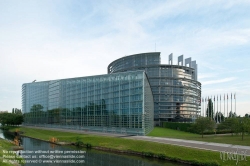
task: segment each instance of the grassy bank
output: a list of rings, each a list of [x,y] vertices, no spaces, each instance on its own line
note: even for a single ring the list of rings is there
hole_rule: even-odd
[[[245,134],[243,142],[241,139],[241,135],[235,135],[231,136],[231,134],[227,135],[204,135],[204,138],[201,138],[201,135],[175,130],[170,129],[166,128],[155,127],[154,130],[147,136],[164,137],[172,138],[183,139],[193,140],[209,142],[222,143],[228,144],[241,145],[250,146],[250,135],[246,135]]]
[[[220,158],[220,153],[218,152],[208,151],[189,148],[157,143],[144,141],[113,137],[101,136],[81,134],[56,131],[44,130],[28,128],[21,127],[20,131],[24,132],[24,135],[27,136],[37,138],[44,140],[48,140],[52,137],[56,137],[59,141],[72,142],[76,142],[77,137],[84,143],[88,143],[94,146],[98,146],[115,149],[120,150],[130,150],[139,152],[143,152],[147,155],[150,156],[154,155],[166,157],[173,160],[181,160],[191,162],[194,164],[200,165],[204,164],[205,165],[235,165],[236,161],[227,161],[223,162]],[[249,165],[250,161],[243,161],[237,164],[240,165]]]
[[[14,146],[13,144],[5,140],[0,138],[0,165],[3,166],[14,166],[17,164],[7,163],[3,161],[7,158],[3,157],[3,155],[7,155],[16,156],[15,154],[9,154],[2,152],[5,151],[12,151],[12,147]],[[21,160],[20,158],[16,160]]]

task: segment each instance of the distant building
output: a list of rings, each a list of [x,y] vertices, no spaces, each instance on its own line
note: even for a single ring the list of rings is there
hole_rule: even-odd
[[[70,128],[80,130],[129,134],[140,135],[146,135],[153,129],[154,123],[158,124],[163,121],[177,121],[179,122],[192,121],[197,118],[200,110],[200,105],[201,85],[197,80],[197,64],[189,58],[185,60],[185,65],[183,65],[183,56],[178,57],[178,65],[172,65],[172,53],[169,57],[169,64],[161,64],[160,55],[159,51],[151,53],[144,53],[127,56],[116,60],[109,64],[108,69],[108,74],[94,76],[64,79],[40,82],[25,83],[22,87],[22,108],[24,116],[24,125],[37,125],[49,127],[64,128]]]
[[[0,111],[0,113],[8,113],[8,111]]]
[[[150,85],[152,90],[154,101],[154,120],[156,124],[163,121],[178,122],[187,122],[194,121],[197,117],[200,112],[201,87],[201,83],[197,81],[198,71],[198,67],[196,61],[192,61],[191,58],[184,59],[183,55],[178,57],[178,64],[176,65],[173,64],[173,54],[170,54],[168,58],[168,64],[161,64],[160,52],[155,52],[151,53],[145,53],[126,56],[116,60],[109,64],[108,69],[108,73],[114,73],[131,71],[144,70],[148,77]]]

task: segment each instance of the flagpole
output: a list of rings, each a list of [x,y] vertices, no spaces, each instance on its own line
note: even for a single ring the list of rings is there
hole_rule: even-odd
[[[212,102],[211,102],[211,106],[212,106],[211,110],[208,110],[211,112],[209,112],[211,120],[212,120],[212,111],[213,107]],[[212,101],[210,97],[209,101],[211,101]],[[209,106],[209,103],[208,104]],[[209,108],[208,107],[208,109],[209,109]]]
[[[209,110],[209,102],[211,99],[210,100],[208,96],[208,108],[210,119],[212,116],[211,110]]]
[[[208,118],[207,105],[207,98],[205,98],[205,111],[206,109],[205,113],[206,111],[206,115]]]
[[[205,118],[205,101],[203,97],[203,104],[204,102],[203,107],[203,115]]]
[[[206,115],[209,119],[208,105],[208,96],[206,99],[206,106],[205,107],[206,111]]]
[[[236,113],[236,92],[234,96],[235,100],[235,115]]]
[[[218,116],[217,118],[218,113],[216,111],[215,115],[216,115],[215,119],[216,117],[216,124],[218,121]],[[218,101],[217,103],[217,107],[218,109]],[[215,101],[216,103],[216,99],[215,97]],[[217,111],[218,111],[219,110],[217,110]]]
[[[206,112],[204,111],[205,109],[204,105],[205,107],[205,101],[203,97],[203,116],[205,117],[204,113]]]
[[[206,104],[207,108],[206,107],[207,114],[208,119],[209,117],[210,112],[208,112],[208,109],[209,97],[207,99],[207,106]]]
[[[214,117],[213,116],[214,112],[213,114],[214,109],[213,106],[214,108],[214,103],[212,102],[213,100],[212,99],[212,95],[211,97],[211,102],[212,106],[211,110],[212,108],[211,115],[211,116],[212,121]]]
[[[211,117],[212,121],[214,118],[213,113],[214,115],[214,109],[213,96],[211,96],[211,104],[213,104],[212,106]]]
[[[202,106],[203,112],[203,117],[204,115],[204,108],[205,102],[204,97],[202,101],[203,103],[203,108]]]
[[[225,92],[224,95],[224,120],[225,122],[226,114],[226,106],[225,101],[226,103],[225,99],[226,101],[225,96]]]
[[[209,99],[209,96],[208,99],[208,105],[207,105],[209,113],[208,111],[208,114],[210,114],[211,121],[212,119],[212,110],[209,110],[209,101],[210,100],[212,99]],[[211,102],[211,104],[212,104],[212,103]]]
[[[211,116],[211,120],[213,120],[213,108],[212,97],[211,95],[211,99],[210,99],[212,107],[210,112]]]
[[[208,103],[207,105],[208,97],[206,100],[206,109],[205,107],[206,111],[206,116],[209,117],[208,108],[207,110],[208,106]]]
[[[218,122],[218,112],[219,114],[218,109],[218,94],[217,97],[217,124]]]
[[[205,118],[204,112],[205,114],[205,107],[204,109],[205,103],[204,97],[203,99],[203,115]]]
[[[205,115],[204,116],[206,117],[206,96],[205,98],[204,106],[205,112],[204,113]]]
[[[214,105],[213,116],[214,122],[215,120],[215,95],[214,97]]]
[[[227,96],[227,117],[229,117],[228,114],[228,93]]]
[[[233,116],[232,105],[232,92],[231,95],[231,118]]]
[[[205,113],[204,111],[205,114],[205,118],[206,116],[206,96],[204,101],[204,105]]]
[[[221,94],[220,96],[220,124],[221,122]]]

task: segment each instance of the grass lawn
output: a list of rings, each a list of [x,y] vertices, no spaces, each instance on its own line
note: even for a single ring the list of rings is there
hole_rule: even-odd
[[[155,127],[153,131],[152,132],[148,134],[148,136],[161,137],[175,138],[180,139],[195,140],[199,141],[212,142],[230,144],[241,145],[250,146],[250,135],[244,135],[244,138],[242,142],[241,135],[232,135],[234,136],[228,135],[204,135],[204,138],[201,138],[201,135],[192,133],[175,130],[169,129],[167,128]]]
[[[3,150],[8,151],[12,151],[11,147],[14,146],[14,145],[9,142],[5,140],[0,138],[0,165],[3,166],[12,166],[16,165],[14,164],[3,162],[3,155],[9,155],[13,156],[13,154],[11,154],[3,153]],[[18,160],[20,160],[19,158]]]
[[[194,163],[199,163],[199,165],[202,163],[216,163],[219,165],[235,165],[235,161],[229,161],[223,162],[220,158],[220,153],[218,152],[208,151],[177,146],[157,143],[137,140],[133,140],[122,138],[102,136],[90,135],[85,134],[69,133],[65,132],[55,131],[36,129],[21,127],[20,130],[24,132],[24,135],[45,140],[49,140],[51,137],[55,137],[59,139],[59,141],[75,142],[78,136],[84,143],[89,143],[93,146],[99,146],[116,149],[123,150],[131,150],[139,152],[149,152],[158,155],[162,154],[172,159],[178,159],[187,161],[191,161]],[[250,159],[247,158],[249,161],[243,161],[238,163],[238,165],[246,166],[250,165]],[[187,135],[190,137],[189,132]]]

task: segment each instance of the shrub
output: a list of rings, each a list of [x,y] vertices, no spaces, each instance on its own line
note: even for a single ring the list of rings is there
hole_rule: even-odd
[[[86,148],[92,148],[92,145],[90,143],[86,143]]]
[[[76,137],[76,140],[75,145],[78,146],[82,146],[83,144],[83,143],[80,138],[81,137]]]
[[[8,130],[12,127],[8,126],[1,126],[0,129],[7,131],[10,131]]]
[[[166,157],[166,155],[164,154],[159,154],[156,156],[160,159],[165,159]]]
[[[227,130],[218,130],[217,129],[216,134],[224,134],[231,133],[231,131]],[[204,135],[211,135],[216,133],[213,131],[206,131],[205,130]]]
[[[190,132],[190,130],[192,123],[186,123],[172,122],[163,122],[163,126],[164,128],[168,128],[176,130],[187,131],[185,132]]]

